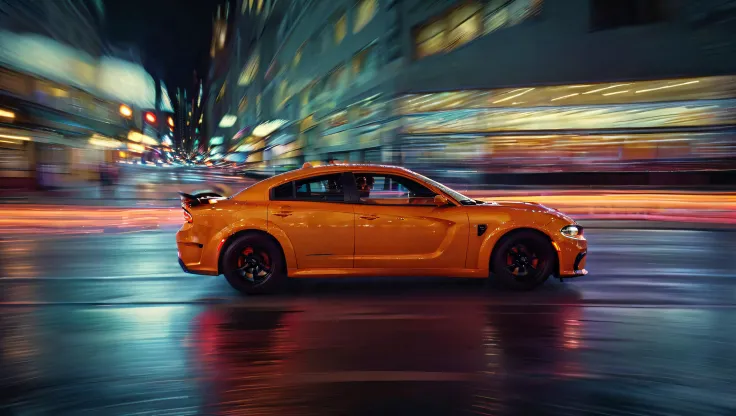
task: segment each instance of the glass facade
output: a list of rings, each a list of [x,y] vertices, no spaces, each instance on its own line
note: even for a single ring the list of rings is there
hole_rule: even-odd
[[[518,88],[411,95],[400,98],[397,103],[398,112],[403,115],[400,145],[404,157],[414,166],[462,166],[466,169],[495,172],[596,171],[619,171],[624,163],[628,170],[658,171],[672,169],[724,169],[736,162],[736,76],[713,77],[576,85]]]

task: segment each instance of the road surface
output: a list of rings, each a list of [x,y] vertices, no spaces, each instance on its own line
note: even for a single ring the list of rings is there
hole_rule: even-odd
[[[0,393],[0,414],[19,415],[366,415],[413,414],[436,415],[472,414],[493,415],[736,415],[736,355],[733,351],[736,338],[736,232],[725,231],[638,230],[632,229],[588,229],[590,276],[565,282],[551,281],[534,293],[509,293],[472,281],[441,279],[379,279],[323,280],[304,282],[279,296],[242,297],[233,292],[221,277],[184,275],[178,268],[172,230],[103,235],[69,236],[28,235],[0,237]]]

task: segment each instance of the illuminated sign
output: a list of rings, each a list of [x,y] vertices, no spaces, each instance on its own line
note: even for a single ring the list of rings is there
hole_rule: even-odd
[[[132,152],[134,152],[141,153],[145,151],[145,146],[139,144],[133,143],[128,143],[127,146],[128,150]]]
[[[285,120],[275,120],[263,123],[256,127],[253,131],[253,136],[263,137],[267,136],[285,125],[288,122]]]
[[[0,109],[0,117],[8,118],[12,119],[15,118],[15,113],[11,111]]]
[[[99,147],[115,149],[119,148],[123,145],[120,141],[108,138],[95,134],[89,139],[88,143],[93,146],[97,146]]]
[[[228,128],[233,126],[237,120],[237,117],[233,115],[225,114],[227,115],[224,115],[219,124],[220,129],[221,128]]]
[[[141,143],[152,146],[156,146],[159,144],[158,141],[151,137],[134,131],[130,131],[127,138],[132,142]]]

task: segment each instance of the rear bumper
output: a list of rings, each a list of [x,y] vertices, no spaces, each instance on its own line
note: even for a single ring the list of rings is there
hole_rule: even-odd
[[[187,273],[201,275],[218,275],[217,267],[210,265],[214,262],[207,260],[212,258],[208,254],[207,248],[193,231],[190,224],[185,224],[176,236],[176,241],[178,252],[178,260],[182,270]]]
[[[208,275],[213,276],[217,275],[217,273],[206,271],[201,271],[193,270],[189,269],[181,258],[178,258],[178,262],[180,266],[185,273],[197,275]]]

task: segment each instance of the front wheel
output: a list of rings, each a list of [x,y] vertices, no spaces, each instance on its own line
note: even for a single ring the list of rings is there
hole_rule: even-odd
[[[533,231],[520,231],[504,237],[498,244],[491,260],[491,269],[496,279],[505,287],[518,290],[531,290],[544,283],[553,272],[556,261],[556,256],[552,246],[547,238]]]
[[[281,253],[277,244],[267,237],[260,235],[254,234],[240,237],[228,247],[223,255],[223,272],[227,280],[232,287],[245,294],[273,293],[279,290],[286,279],[285,267]]]

